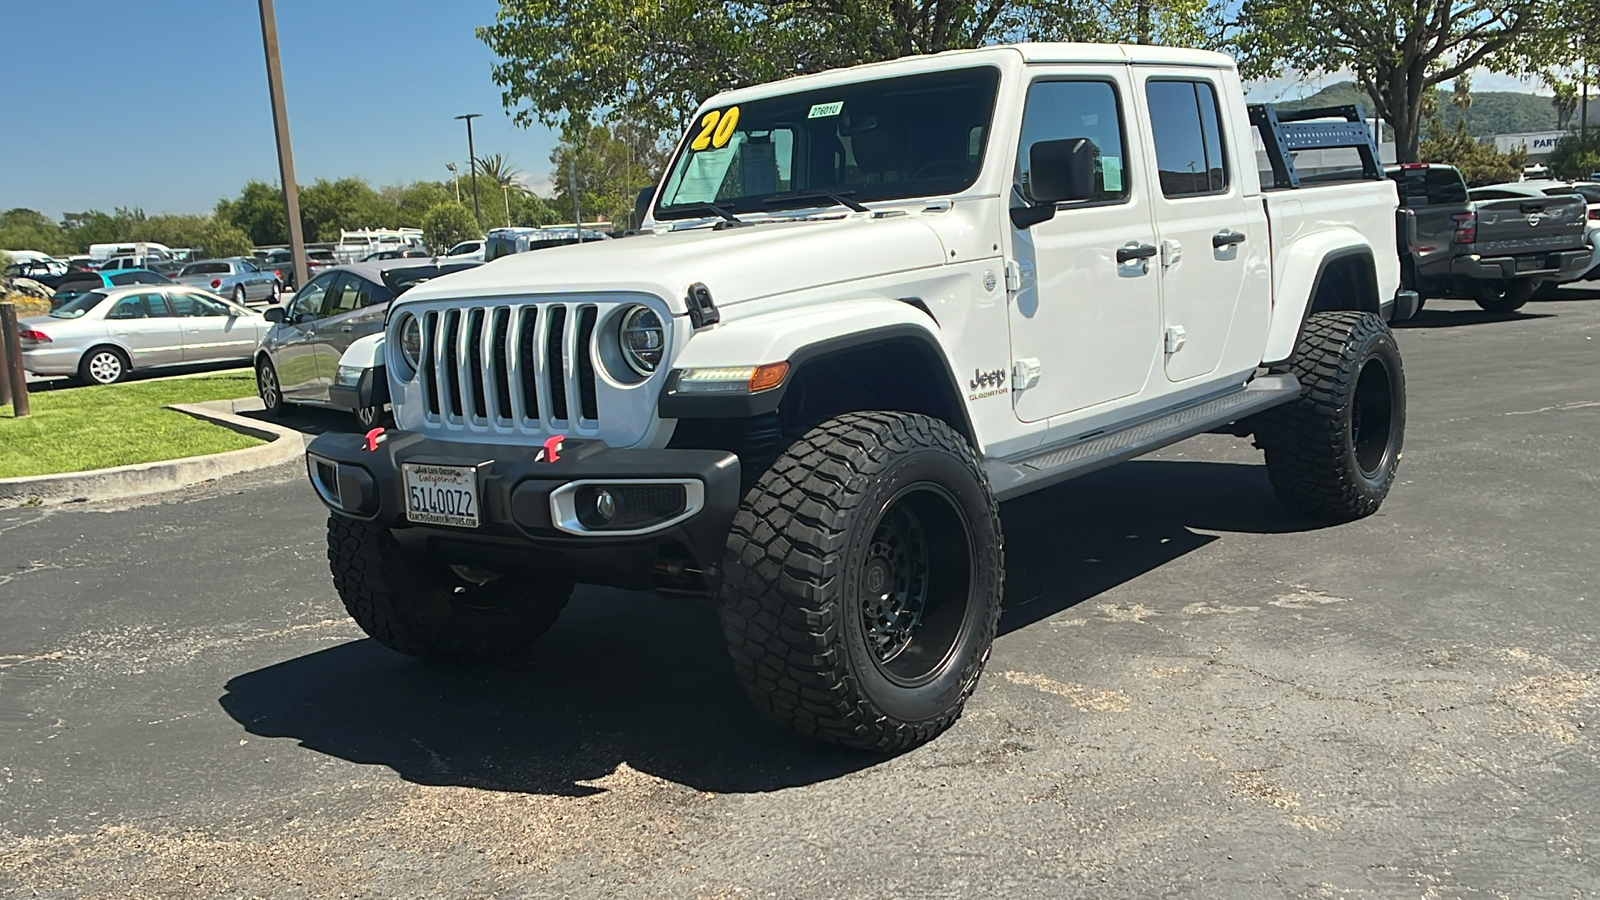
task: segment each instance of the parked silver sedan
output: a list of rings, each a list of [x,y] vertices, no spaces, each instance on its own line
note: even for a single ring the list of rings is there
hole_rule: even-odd
[[[20,323],[23,368],[36,375],[73,375],[90,384],[111,384],[125,379],[131,371],[162,366],[232,360],[248,362],[269,325],[261,314],[204,291],[184,286],[140,284],[96,289],[71,299],[45,317],[27,318]]]
[[[280,271],[260,268],[255,262],[240,258],[225,258],[199,261],[187,264],[173,279],[176,283],[203,288],[232,299],[234,303],[242,304],[253,301],[262,301],[276,305],[281,298],[284,281]]]

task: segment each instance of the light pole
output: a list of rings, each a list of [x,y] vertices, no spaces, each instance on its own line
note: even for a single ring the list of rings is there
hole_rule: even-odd
[[[474,209],[475,219],[481,224],[481,214],[477,181],[477,167],[472,132],[472,119],[479,117],[482,114],[466,114],[454,117],[459,120],[464,120],[466,124],[469,149],[469,161],[471,169],[471,180],[474,203]]]
[[[446,169],[451,173],[455,192],[457,204],[461,202],[461,198],[459,184],[458,170],[455,162],[447,162],[445,165]]]
[[[302,225],[299,210],[298,193],[294,173],[290,136],[285,104],[275,17],[272,0],[259,0],[268,81],[280,167],[280,176],[284,194],[286,221],[297,290],[305,285],[308,275]]]

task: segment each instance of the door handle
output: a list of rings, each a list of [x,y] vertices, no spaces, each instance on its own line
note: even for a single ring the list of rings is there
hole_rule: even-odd
[[[1147,260],[1154,257],[1159,250],[1155,245],[1137,242],[1131,242],[1118,248],[1116,252],[1116,259],[1119,264],[1126,264],[1141,260]]]
[[[1214,234],[1212,241],[1213,249],[1221,249],[1242,243],[1248,239],[1246,234],[1228,229],[1224,229]]]

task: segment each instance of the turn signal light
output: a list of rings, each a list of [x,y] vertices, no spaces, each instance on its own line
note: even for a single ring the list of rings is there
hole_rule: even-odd
[[[753,393],[780,386],[789,368],[787,361],[759,366],[755,369],[750,378],[748,384],[749,391]]]
[[[683,369],[678,375],[677,390],[682,393],[754,393],[771,389],[781,385],[789,369],[788,361],[757,366],[744,366]]]

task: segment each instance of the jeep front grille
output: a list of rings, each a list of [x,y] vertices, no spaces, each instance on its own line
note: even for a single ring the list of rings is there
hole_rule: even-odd
[[[416,312],[423,324],[424,345],[419,375],[428,423],[449,426],[484,426],[490,429],[563,433],[597,429],[601,415],[592,347],[601,307],[593,303],[520,303],[514,304],[461,306]]]

